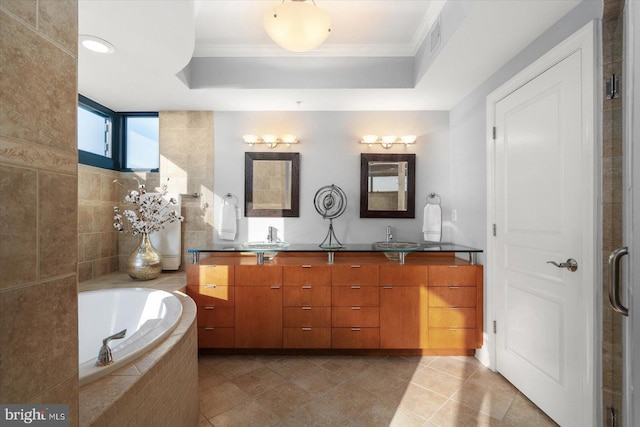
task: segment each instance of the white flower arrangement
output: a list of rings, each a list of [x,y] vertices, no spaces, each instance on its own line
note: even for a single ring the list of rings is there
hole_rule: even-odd
[[[159,193],[147,193],[145,186],[136,179],[138,183],[138,191],[132,190],[124,199],[125,203],[133,205],[134,209],[127,209],[120,213],[120,207],[116,206],[113,208],[115,213],[113,226],[120,232],[127,232],[126,223],[122,220],[126,218],[130,225],[130,230],[132,235],[143,234],[150,234],[164,228],[164,224],[176,221],[183,221],[183,217],[170,207],[178,203],[173,198],[168,201],[162,197],[167,194],[167,183],[162,185]]]

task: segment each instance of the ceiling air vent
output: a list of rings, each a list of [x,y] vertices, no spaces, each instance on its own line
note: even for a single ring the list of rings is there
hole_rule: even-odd
[[[431,30],[429,34],[430,42],[430,52],[432,53],[439,47],[441,40],[441,20],[439,16]]]

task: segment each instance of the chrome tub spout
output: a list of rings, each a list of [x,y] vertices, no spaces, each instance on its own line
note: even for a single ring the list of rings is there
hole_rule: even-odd
[[[111,349],[108,345],[109,341],[116,339],[121,339],[125,337],[127,329],[121,331],[104,339],[103,340],[103,344],[99,352],[98,358],[95,365],[99,367],[111,365],[114,361],[112,355]]]

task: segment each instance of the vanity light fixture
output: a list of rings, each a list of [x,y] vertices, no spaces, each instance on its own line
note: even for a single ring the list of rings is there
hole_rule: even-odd
[[[332,29],[332,21],[330,16],[316,5],[314,0],[282,0],[282,3],[269,9],[263,19],[263,27],[271,39],[280,46],[290,51],[297,52],[303,52],[311,50],[322,44],[330,34]]]
[[[395,135],[388,135],[380,137],[376,135],[364,135],[359,143],[371,145],[375,144],[380,144],[383,148],[387,149],[391,148],[395,144],[403,144],[408,145],[416,143],[416,135],[405,135],[398,137]]]
[[[98,37],[90,35],[82,34],[78,36],[80,42],[83,47],[96,53],[107,54],[114,53],[115,49],[113,45],[107,41]]]
[[[280,142],[288,145],[299,143],[295,135],[284,135],[280,137],[276,135],[266,134],[259,137],[256,135],[244,135],[243,138],[244,142],[251,145],[258,144],[264,144],[271,148],[275,148]]]

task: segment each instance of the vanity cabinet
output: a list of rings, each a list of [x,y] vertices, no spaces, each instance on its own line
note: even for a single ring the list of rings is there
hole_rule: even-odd
[[[430,266],[429,271],[429,303],[428,314],[429,334],[428,341],[430,349],[442,349],[477,348],[482,347],[482,331],[483,275],[481,266],[447,265],[443,266]]]
[[[283,266],[283,348],[331,348],[331,267],[326,265],[317,265],[306,264],[299,266]]]
[[[276,260],[264,265],[255,265],[248,256],[228,255],[209,258],[187,267],[187,292],[197,304],[198,348],[253,349],[294,349],[377,350],[385,354],[416,350],[428,354],[473,354],[473,349],[481,347],[483,340],[483,266],[470,264],[453,257],[426,255],[413,255],[404,266],[391,262],[379,254],[368,256],[344,256],[340,262],[328,264],[322,256],[288,256],[280,254]]]
[[[332,304],[331,308],[332,348],[349,349],[367,348],[372,349],[379,348],[380,332],[380,314],[379,271],[378,265],[347,264],[349,265],[334,265],[332,272]]]
[[[187,294],[195,301],[197,308],[198,344],[200,348],[234,348],[235,305],[234,278],[234,267],[227,265],[189,265],[187,271]]]
[[[235,348],[282,348],[282,268],[278,266],[235,265]]]
[[[380,265],[380,348],[387,349],[406,349],[427,348],[428,344],[428,287],[429,267],[414,265]]]

